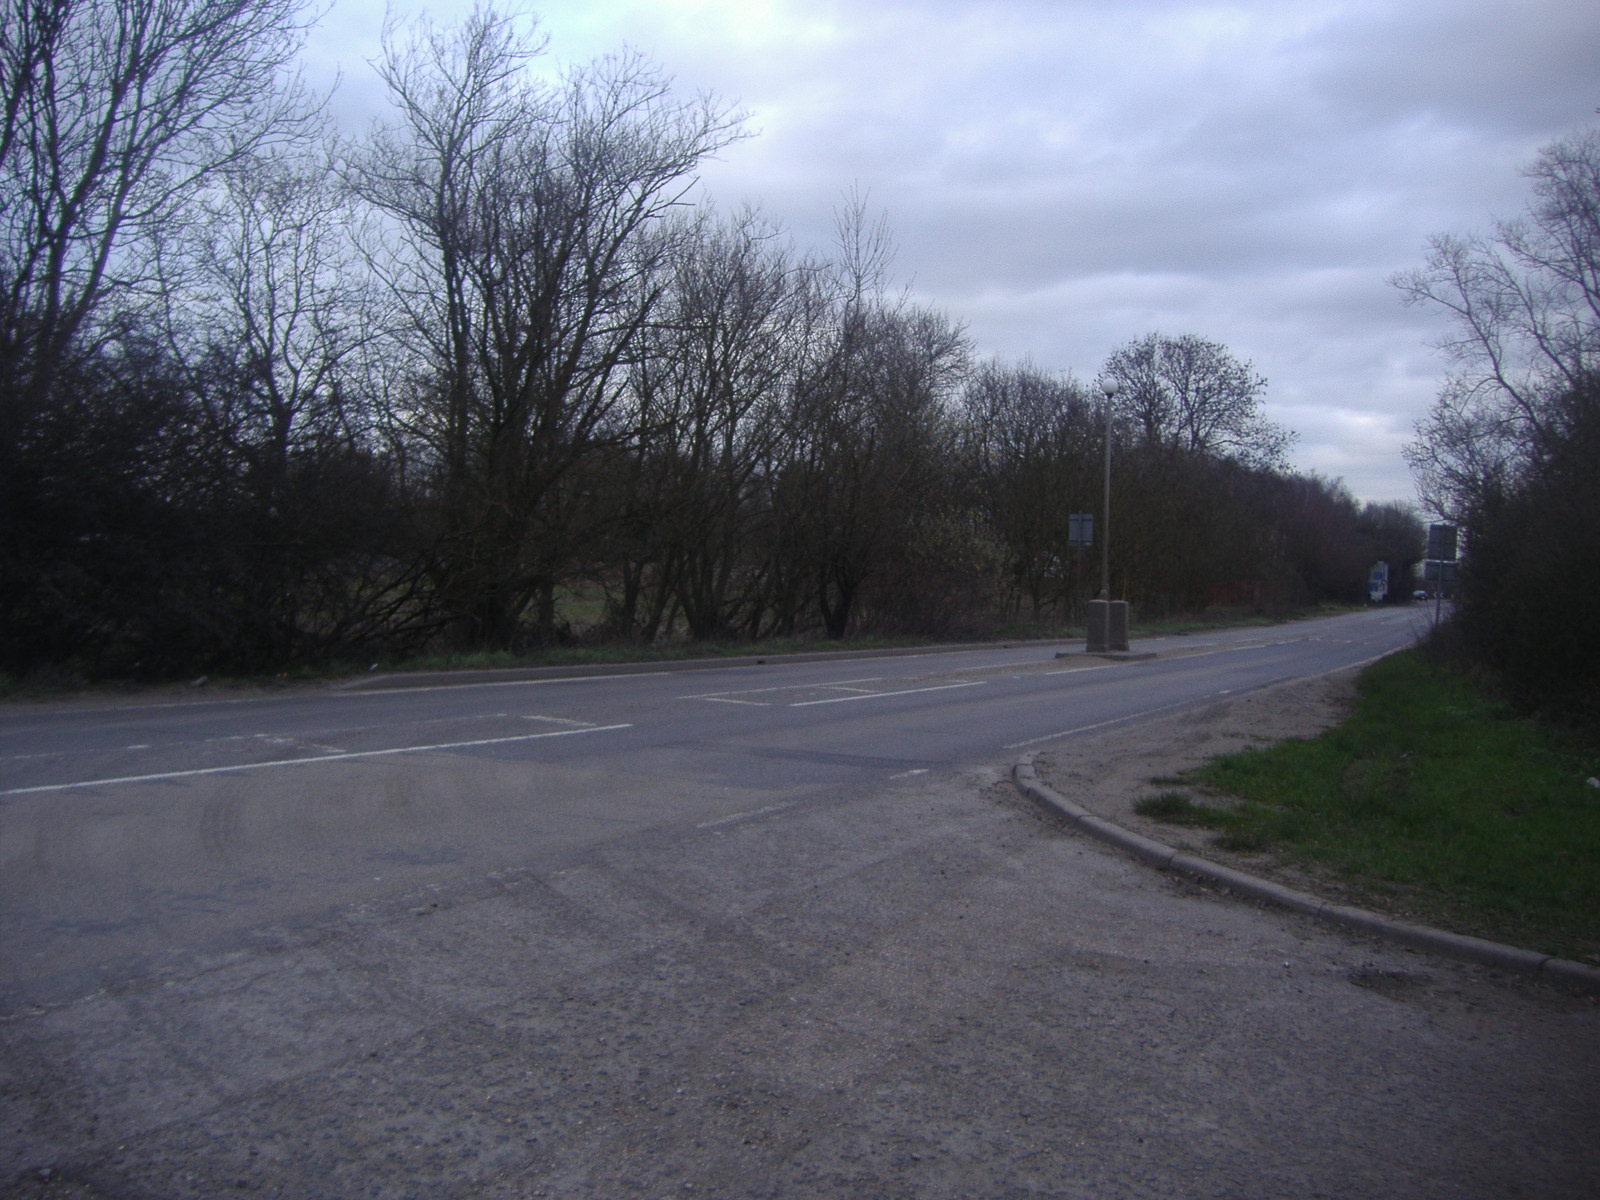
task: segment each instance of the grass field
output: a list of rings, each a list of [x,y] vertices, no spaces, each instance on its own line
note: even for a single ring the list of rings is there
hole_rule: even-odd
[[[1600,962],[1600,789],[1588,782],[1600,774],[1600,753],[1532,720],[1514,716],[1468,678],[1433,663],[1419,650],[1384,658],[1361,675],[1356,709],[1345,723],[1317,738],[1219,758],[1175,781],[1201,793],[1198,805],[1186,790],[1174,789],[1140,802],[1139,811],[1160,820],[1215,828],[1222,848],[1273,855],[1286,862],[1334,875],[1366,903],[1409,917],[1590,962]]]

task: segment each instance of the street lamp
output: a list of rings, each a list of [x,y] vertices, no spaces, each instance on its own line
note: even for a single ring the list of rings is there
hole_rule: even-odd
[[[1112,410],[1114,399],[1121,386],[1115,379],[1103,378],[1098,385],[1105,398],[1105,417],[1104,508],[1102,534],[1102,587],[1099,599],[1110,601],[1109,582],[1109,540],[1111,505]]]
[[[1113,424],[1113,401],[1119,390],[1118,381],[1102,377],[1099,386],[1105,398],[1105,446],[1104,509],[1101,535],[1102,559],[1102,586],[1099,598],[1088,603],[1086,649],[1090,653],[1128,652],[1129,604],[1125,601],[1111,601],[1110,594],[1109,555],[1111,496],[1111,459]]]

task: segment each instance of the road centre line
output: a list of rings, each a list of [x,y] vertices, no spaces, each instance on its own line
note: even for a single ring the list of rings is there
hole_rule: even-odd
[[[1265,649],[1306,641],[1304,636],[1276,641],[1233,644],[1200,649],[1185,653],[1177,653],[1165,661],[1173,662],[1220,654]],[[1076,667],[1046,672],[1047,675],[1059,675],[1097,669],[1127,665],[1125,661],[1112,661],[1107,663]]]
[[[254,704],[275,704],[308,700],[370,700],[384,696],[465,688],[497,688],[606,681],[628,678],[656,678],[674,673],[666,670],[656,670],[529,679],[468,682],[445,682],[386,688],[342,688],[294,689],[269,694],[235,697],[199,696],[189,699],[164,702],[101,704],[67,710],[73,715],[117,714],[184,708],[218,707]]]
[[[787,707],[804,707],[890,697],[936,691],[977,686],[984,686],[987,681],[975,681],[885,692],[868,693],[792,703]]]
[[[440,683],[387,688],[373,688],[321,693],[321,696],[370,699],[382,696],[453,689],[522,687],[660,677],[674,673],[664,670],[642,672],[621,672],[610,674],[567,676],[533,679]]]
[[[618,724],[439,744],[395,747],[376,750],[348,752],[302,758],[276,760],[128,776],[104,778],[0,790],[0,797],[47,793],[132,783],[154,782],[234,772],[435,751],[459,749],[602,732],[631,728],[631,723]]]
[[[877,682],[883,680],[882,676],[849,679],[824,683],[809,683],[781,685],[749,689],[732,689],[709,693],[702,693],[682,695],[678,699],[719,699],[734,696],[752,695],[783,691],[804,690],[813,690],[860,683]]]

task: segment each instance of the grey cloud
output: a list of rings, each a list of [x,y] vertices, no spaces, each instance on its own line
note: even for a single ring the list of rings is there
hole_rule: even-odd
[[[1269,374],[1275,417],[1301,430],[1300,464],[1347,476],[1358,492],[1388,498],[1410,491],[1398,448],[1431,399],[1442,366],[1426,345],[1440,330],[1436,317],[1400,306],[1385,277],[1419,260],[1429,233],[1476,228],[1521,204],[1526,185],[1516,171],[1540,144],[1591,119],[1600,99],[1600,5],[1560,0],[1248,0],[1223,7],[1182,0],[994,0],[883,0],[870,6],[823,0],[772,9],[804,25],[767,37],[682,18],[666,0],[554,0],[544,6],[555,58],[580,57],[629,41],[661,63],[685,90],[711,89],[746,105],[761,136],[731,149],[705,172],[705,188],[725,203],[756,198],[803,243],[826,243],[840,193],[857,183],[888,213],[902,247],[897,265],[923,298],[968,321],[981,348],[1091,374],[1114,345],[1154,328],[1218,337]],[[356,2],[338,0],[330,21]]]
[[[1544,138],[1552,127],[1582,124],[1600,103],[1600,7],[1587,0],[1417,0],[1403,4],[1364,4],[1353,8],[1308,51],[1319,60],[1316,81],[1320,90],[1342,111],[1382,119],[1401,119],[1421,112],[1471,130]]]

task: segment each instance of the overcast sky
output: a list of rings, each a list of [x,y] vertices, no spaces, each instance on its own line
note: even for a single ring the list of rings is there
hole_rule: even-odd
[[[895,269],[919,297],[965,323],[979,351],[1091,379],[1114,346],[1153,330],[1222,341],[1266,376],[1268,414],[1299,433],[1293,463],[1344,479],[1360,499],[1413,499],[1400,449],[1432,399],[1444,364],[1428,344],[1442,329],[1436,316],[1402,306],[1387,277],[1420,261],[1429,234],[1484,229],[1494,214],[1515,215],[1527,198],[1519,168],[1550,140],[1600,120],[1600,4],[1592,0],[992,0],[553,0],[524,7],[548,34],[550,63],[581,62],[628,45],[657,61],[686,94],[708,90],[744,108],[753,135],[704,171],[704,187],[725,206],[754,200],[804,243],[826,243],[840,195],[858,185],[888,218],[900,248]],[[321,85],[342,71],[337,110],[354,130],[382,111],[384,99],[366,61],[377,54],[383,0],[335,0],[304,52],[308,78]],[[470,10],[470,1],[394,2],[397,17],[423,11],[446,23]]]

